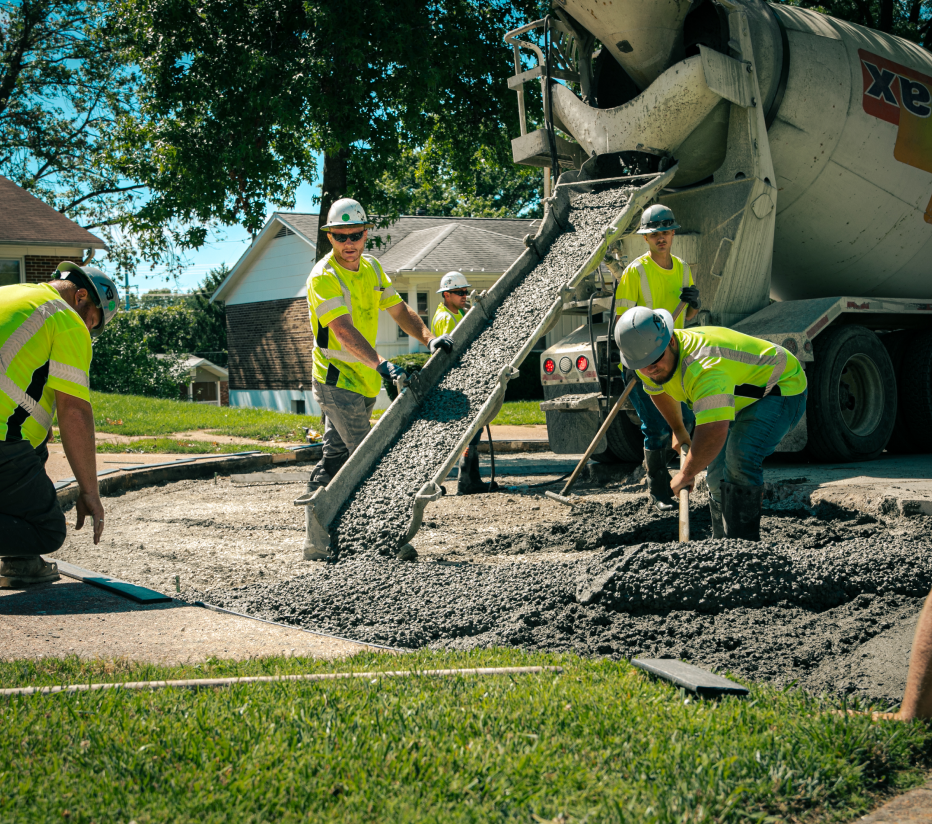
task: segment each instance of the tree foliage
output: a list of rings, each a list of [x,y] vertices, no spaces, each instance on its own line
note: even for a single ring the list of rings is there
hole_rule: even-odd
[[[145,213],[148,191],[139,177],[125,175],[116,159],[123,151],[111,141],[118,123],[131,116],[135,106],[138,77],[112,36],[113,4],[105,0],[0,0],[0,173],[107,242],[117,270],[133,270],[141,258],[179,266],[175,241],[201,242],[204,231],[197,226],[192,232],[173,232],[172,223],[153,222]]]
[[[181,364],[181,358],[174,356],[157,357],[155,341],[144,331],[144,325],[138,322],[137,315],[150,310],[140,310],[135,312],[121,313],[109,323],[107,328],[95,341],[90,373],[90,388],[96,391],[177,399],[185,371]]]
[[[514,99],[504,80],[512,70],[501,37],[510,25],[526,21],[535,5],[517,0],[400,0],[347,7],[324,0],[238,0],[198,3],[187,0],[122,0],[119,33],[144,78],[138,111],[120,124],[118,139],[125,148],[123,174],[146,182],[156,194],[150,203],[152,219],[234,223],[256,232],[263,224],[266,202],[289,206],[300,182],[316,180],[316,153],[324,153],[321,210],[325,215],[332,201],[350,193],[387,220],[399,215],[408,195],[380,184],[387,169],[395,168],[405,149],[424,146],[431,139],[444,150],[444,163],[454,174],[466,173],[481,148],[499,163],[507,154],[508,136],[518,133]],[[330,247],[322,237],[319,252]]]

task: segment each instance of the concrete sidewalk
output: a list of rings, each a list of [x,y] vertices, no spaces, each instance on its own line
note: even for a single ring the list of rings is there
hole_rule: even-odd
[[[19,590],[0,590],[0,631],[5,639],[2,656],[5,660],[74,656],[87,660],[123,658],[135,661],[169,665],[200,662],[210,658],[245,659],[273,656],[298,656],[326,659],[347,657],[366,649],[365,645],[173,602],[141,605],[98,588],[63,576],[60,581]]]

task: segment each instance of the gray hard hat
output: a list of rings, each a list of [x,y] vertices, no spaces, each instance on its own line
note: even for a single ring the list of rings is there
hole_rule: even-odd
[[[343,198],[333,203],[328,212],[327,223],[320,228],[325,231],[342,227],[355,227],[372,228],[373,224],[369,222],[365,210],[359,202],[350,198]]]
[[[629,368],[637,370],[654,363],[662,356],[673,335],[674,323],[671,313],[664,309],[654,310],[638,306],[627,310],[616,323],[614,330],[614,339],[620,351],[623,364]]]
[[[102,316],[101,321],[90,333],[93,338],[99,336],[120,307],[120,300],[117,287],[113,280],[97,267],[90,265],[80,266],[72,262],[64,261],[58,265],[57,271],[62,273],[62,280],[69,280],[69,273],[80,273],[92,287],[88,291],[92,300],[101,310]]]
[[[676,222],[673,211],[668,207],[661,204],[656,204],[644,210],[641,217],[640,227],[637,231],[638,234],[650,234],[670,230],[677,230],[681,228]]]

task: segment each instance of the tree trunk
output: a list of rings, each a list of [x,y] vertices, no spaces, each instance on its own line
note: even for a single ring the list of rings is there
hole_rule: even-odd
[[[881,0],[880,7],[879,30],[886,33],[892,33],[894,13],[894,4],[893,0]]]
[[[333,153],[325,153],[321,186],[322,192],[321,196],[319,225],[323,225],[327,222],[326,218],[332,204],[345,196],[347,184],[347,166],[349,151],[342,148]],[[330,252],[331,246],[326,232],[319,230],[317,240],[316,261],[320,259]]]

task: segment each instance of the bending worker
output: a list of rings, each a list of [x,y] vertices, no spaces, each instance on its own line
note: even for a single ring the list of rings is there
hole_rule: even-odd
[[[384,377],[393,381],[405,375],[405,370],[379,356],[374,348],[380,311],[386,311],[404,332],[428,346],[431,354],[439,348],[449,353],[454,346],[449,335],[433,336],[420,318],[400,297],[375,257],[363,253],[370,224],[362,206],[355,200],[346,198],[336,201],[329,210],[327,223],[321,228],[328,233],[333,250],[315,265],[306,283],[311,326],[314,337],[312,392],[325,417],[322,458],[312,473],[309,492],[328,484],[368,434],[371,414]]]
[[[799,422],[805,409],[808,382],[798,358],[779,345],[721,327],[696,327],[686,330],[675,330],[670,312],[639,307],[627,310],[616,325],[614,334],[625,366],[637,370],[646,391],[672,430],[674,446],[692,443],[683,467],[669,483],[674,497],[682,489],[691,487],[697,474],[707,468],[713,536],[759,541],[763,484],[762,460],[772,454],[783,437]],[[685,402],[694,411],[696,425],[691,440],[683,421],[680,405]]]
[[[93,542],[98,545],[103,529],[104,512],[98,490],[94,417],[90,401],[88,373],[92,356],[91,336],[97,337],[120,308],[116,285],[99,268],[64,262],[57,267],[63,276],[48,283],[11,285],[0,288],[0,358],[4,369],[0,382],[0,588],[15,588],[59,579],[57,564],[43,560],[40,554],[58,551],[66,539],[66,522],[58,502],[54,484],[45,472],[51,423],[56,411],[64,450],[78,486],[76,529],[81,530],[87,517],[93,522]]]
[[[443,302],[438,306],[432,321],[432,333],[437,336],[449,335],[465,315],[470,285],[464,275],[459,272],[453,271],[447,273],[441,280],[438,294],[442,294]],[[457,495],[464,495],[496,491],[499,485],[493,481],[484,483],[479,471],[478,444],[481,438],[481,428],[470,442],[460,459],[458,471]]]
[[[672,254],[675,232],[679,227],[670,208],[657,204],[644,210],[638,231],[648,245],[648,251],[623,270],[616,291],[616,315],[621,317],[628,309],[638,306],[654,309],[663,309],[673,314],[681,300],[689,308],[675,320],[676,329],[683,329],[686,321],[695,318],[701,306],[699,292],[694,284],[689,265]],[[640,420],[651,501],[659,511],[670,511],[676,506],[671,494],[667,466],[668,450],[671,445],[671,431],[666,421],[638,383],[629,396]],[[693,414],[684,403],[681,413],[687,428],[692,429]],[[613,258],[607,258],[609,268],[617,275],[618,265]]]

